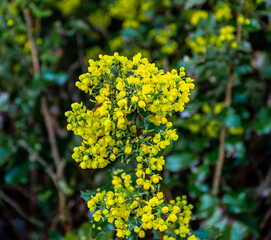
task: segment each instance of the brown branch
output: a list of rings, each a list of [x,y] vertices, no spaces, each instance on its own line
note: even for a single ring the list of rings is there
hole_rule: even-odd
[[[34,75],[40,73],[40,68],[38,56],[38,52],[33,38],[33,29],[31,16],[29,10],[30,9],[22,8],[23,13],[26,23],[28,40],[30,43],[31,52],[33,64],[33,71]],[[53,124],[51,118],[47,105],[46,100],[44,96],[42,96],[41,101],[42,109],[45,119],[46,126],[48,134],[50,144],[52,149],[53,157],[55,162],[56,168],[57,168],[60,162],[60,160],[58,150],[56,146],[56,142],[53,128]]]
[[[29,10],[30,9],[22,8],[22,10],[26,24],[27,28],[27,34],[28,40],[30,44],[30,48],[33,62],[33,74],[35,75],[40,73],[40,68],[38,56],[38,52],[33,38],[33,29],[31,16]]]
[[[221,128],[220,134],[219,153],[219,154],[215,171],[215,175],[213,181],[213,186],[212,191],[213,195],[217,195],[218,194],[219,186],[221,181],[222,169],[224,164],[225,156],[225,145],[224,147],[226,136],[226,126],[223,124]],[[232,97],[231,99],[232,93],[233,78],[234,72],[233,73],[233,68],[231,65],[227,85],[225,99],[225,104],[228,109],[231,105]]]
[[[270,31],[271,28],[271,15],[270,14],[267,16],[268,20],[268,25]],[[266,8],[268,9],[271,4],[271,0],[267,0],[266,3]]]
[[[79,51],[78,53],[79,61],[80,64],[83,72],[86,72],[87,71],[87,67],[85,63],[84,58],[85,58],[84,53],[82,49],[83,45],[83,38],[81,34],[77,34],[76,37],[76,41]]]
[[[68,213],[68,209],[66,207],[66,196],[62,189],[60,188],[59,183],[60,181],[64,180],[63,174],[65,163],[61,163],[57,146],[57,144],[54,132],[53,122],[47,105],[46,99],[43,95],[41,98],[41,105],[44,118],[48,135],[50,145],[52,150],[53,158],[55,165],[56,169],[56,173],[52,170],[48,166],[45,161],[38,157],[38,161],[45,166],[48,173],[54,182],[57,188],[59,197],[58,206],[59,213],[56,217],[58,222],[62,216],[66,216],[69,221],[63,221],[63,226],[67,232],[71,229],[71,219]],[[33,37],[33,28],[32,21],[29,9],[22,8],[22,10],[25,20],[27,28],[27,32],[28,40],[30,44],[32,58],[33,66],[33,75],[40,74],[40,67],[39,62],[38,53]]]
[[[53,158],[55,163],[56,169],[58,169],[58,165],[59,167],[61,161],[60,159],[58,150],[55,136],[54,131],[53,121],[52,121],[51,117],[47,104],[44,94],[41,97],[41,104],[42,110],[44,117],[45,122],[49,140],[50,145],[52,150]]]
[[[163,240],[164,233],[159,231],[160,230],[157,230],[160,240]]]
[[[222,171],[224,163],[225,157],[225,146],[224,146],[226,138],[226,126],[223,124],[221,128],[220,134],[219,153],[217,162],[215,170],[215,173],[213,181],[212,193],[213,195],[217,195],[218,194],[219,186],[221,181]],[[225,97],[225,104],[228,109],[231,105],[232,99],[232,95],[233,79],[234,75],[233,66],[231,62],[230,70],[227,85]],[[237,34],[236,38],[238,43],[241,41],[242,35],[242,26],[239,22],[237,25]],[[240,10],[239,12],[238,10],[237,17],[241,15],[241,14]],[[243,3],[243,0],[240,1]]]
[[[165,73],[169,71],[169,61],[167,56],[164,56],[163,61],[163,68]]]
[[[27,31],[27,35],[30,46],[31,53],[33,65],[33,74],[34,76],[38,74],[40,74],[40,68],[38,56],[38,50],[37,50],[33,36],[33,27],[31,15],[29,11],[29,9],[22,7],[22,10],[24,18],[26,23]],[[37,174],[36,169],[31,169],[30,174],[30,187],[32,190],[35,183],[37,178]],[[31,197],[29,203],[31,207],[31,211],[34,212],[35,200],[35,199]]]
[[[29,219],[29,217],[20,207],[13,199],[8,196],[1,190],[0,191],[0,197],[9,205],[24,219],[28,221]]]
[[[17,239],[19,240],[23,240],[22,236],[21,238],[21,233],[19,233],[17,228],[15,227],[11,217],[8,212],[5,208],[1,207],[3,212],[5,216],[13,231],[14,235],[16,235]]]
[[[169,71],[169,61],[168,56],[164,56],[163,59],[163,68],[165,73]],[[166,32],[169,31],[169,26],[167,23],[164,27],[164,29]],[[167,41],[169,41],[169,37],[167,35]],[[167,15],[169,15],[169,12],[166,12]]]
[[[54,171],[53,170],[44,159],[39,156],[28,144],[26,141],[22,140],[20,140],[19,143],[21,146],[25,148],[30,155],[30,160],[33,161],[38,161],[44,168],[47,174],[48,174],[55,185],[57,188],[58,186],[57,177]]]
[[[238,22],[237,25],[237,32],[236,36],[237,42],[240,42],[241,41],[242,33],[242,24]],[[241,11],[238,11],[237,14],[237,18],[241,15]],[[240,1],[243,3],[243,0]]]
[[[270,218],[271,216],[271,208],[269,208],[267,212],[265,214],[260,224],[260,229],[263,230],[265,228],[266,224]]]
[[[42,111],[43,113],[46,126],[50,144],[52,149],[53,157],[56,168],[56,172],[57,182],[64,181],[63,173],[65,165],[66,164],[62,161],[60,159],[54,132],[54,128],[53,123],[47,104],[44,94],[43,96],[42,94],[41,99]],[[60,188],[59,184],[57,184],[58,194],[59,195],[58,208],[59,213],[53,221],[51,226],[54,230],[55,229],[57,224],[56,224],[63,216],[67,217],[67,221],[63,221],[63,227],[64,227],[66,231],[68,231],[72,229],[72,223],[70,215],[67,208],[66,207],[66,196],[62,189]]]
[[[225,149],[224,145],[226,136],[226,127],[223,125],[221,129],[220,136],[219,153],[219,154],[215,171],[215,175],[213,181],[213,186],[212,191],[213,195],[217,195],[221,179],[222,170],[224,163],[224,159]]]

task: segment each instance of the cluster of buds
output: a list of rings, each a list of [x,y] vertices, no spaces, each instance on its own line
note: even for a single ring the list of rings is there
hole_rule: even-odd
[[[135,171],[128,174],[121,169],[113,172],[112,191],[100,191],[88,201],[89,210],[93,213],[93,217],[95,222],[106,221],[114,224],[116,231],[116,236],[120,238],[128,238],[133,230],[141,238],[145,237],[146,231],[153,229],[158,231],[164,239],[172,240],[180,237],[192,239],[197,238],[190,234],[189,224],[191,217],[192,205],[188,204],[185,196],[179,197],[166,204],[164,195],[160,190],[161,172],[165,164],[165,160],[161,153],[173,141],[177,140],[178,136],[169,119],[173,111],[180,112],[184,110],[184,106],[189,100],[190,90],[194,88],[193,80],[185,75],[185,69],[181,67],[179,73],[175,70],[165,73],[145,58],[141,58],[141,53],[134,56],[132,61],[115,53],[114,56],[100,55],[98,61],[89,60],[88,72],[80,76],[75,85],[90,96],[90,100],[96,106],[91,110],[87,109],[82,103],[72,103],[72,111],[65,112],[68,119],[67,129],[82,137],[82,146],[75,147],[72,156],[76,162],[80,163],[80,167],[84,169],[92,169],[103,168],[112,162],[119,161],[124,164],[130,163],[135,165]]]

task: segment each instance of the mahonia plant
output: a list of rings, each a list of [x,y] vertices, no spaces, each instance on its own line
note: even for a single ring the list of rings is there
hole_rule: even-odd
[[[144,238],[148,230],[154,229],[158,231],[161,239],[170,240],[188,237],[189,240],[198,239],[190,231],[189,224],[191,217],[192,205],[187,203],[186,196],[178,197],[166,204],[164,194],[160,190],[161,172],[165,164],[165,160],[161,153],[173,140],[177,140],[178,136],[169,119],[173,111],[180,112],[184,110],[184,106],[189,100],[190,90],[194,88],[193,80],[185,75],[185,70],[182,66],[179,73],[175,70],[166,73],[148,62],[147,58],[142,58],[140,53],[133,57],[131,61],[115,52],[114,56],[99,55],[99,61],[89,60],[88,72],[81,75],[76,83],[77,87],[90,95],[90,100],[96,106],[91,110],[87,109],[82,102],[71,104],[72,110],[65,113],[68,122],[67,129],[82,137],[82,145],[74,148],[73,159],[80,164],[81,169],[92,169],[103,168],[119,159],[123,164],[131,162],[136,163],[135,171],[129,174],[120,169],[113,171],[112,191],[97,190],[97,194],[88,201],[88,207],[96,222],[105,221],[114,224],[117,238],[128,238],[133,230],[140,238]]]

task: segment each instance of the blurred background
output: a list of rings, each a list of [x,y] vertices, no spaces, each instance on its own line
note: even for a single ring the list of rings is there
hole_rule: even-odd
[[[251,239],[271,240],[271,45],[271,0],[263,0],[128,0],[0,0],[0,240],[48,239],[57,240],[114,239],[113,231],[104,231],[113,227],[104,224],[101,231],[90,222],[85,201],[96,188],[110,189],[110,175],[114,165],[101,170],[81,170],[71,157],[72,149],[80,143],[81,139],[67,132],[65,113],[73,102],[87,102],[89,97],[75,87],[75,82],[80,74],[87,71],[88,59],[97,60],[99,54],[112,54],[116,52],[129,58],[140,52],[158,67],[167,70],[185,67],[188,76],[194,78],[196,87],[192,92],[191,101],[180,115],[174,113],[172,120],[180,138],[165,150],[166,163],[162,188],[167,200],[185,194],[194,206],[191,228],[206,238],[236,240]]]

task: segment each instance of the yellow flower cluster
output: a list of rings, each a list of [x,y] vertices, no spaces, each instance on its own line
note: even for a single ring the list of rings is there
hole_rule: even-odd
[[[113,17],[123,20],[123,27],[126,28],[130,28],[128,27],[134,28],[138,28],[140,23],[140,22],[148,20],[145,14],[145,13],[154,3],[154,1],[133,0],[125,1],[127,0],[117,0],[115,4],[110,5],[109,9],[109,14]]]
[[[235,32],[236,30],[235,26],[227,25],[220,28],[220,34],[214,34],[202,36],[198,36],[193,39],[187,38],[186,41],[188,45],[191,49],[194,54],[201,53],[205,53],[206,51],[207,46],[215,46],[218,48],[224,48],[228,42],[228,45],[229,43],[231,48],[237,48],[236,36]]]
[[[186,40],[187,45],[191,48],[193,54],[204,54],[208,46],[211,47],[215,47],[218,49],[222,49],[228,46],[233,49],[238,47],[236,36],[236,26],[230,25],[221,25],[227,21],[232,20],[233,16],[232,12],[228,4],[226,3],[221,3],[214,7],[214,13],[209,13],[206,11],[196,11],[191,15],[190,20],[191,25],[197,25],[200,19],[208,18],[208,14],[215,15],[210,19],[215,19],[217,24],[217,33],[207,34],[202,34],[201,31],[196,36],[192,34],[190,35],[194,37],[188,37]],[[250,19],[244,17],[243,15],[239,15],[236,20],[236,24],[246,25],[251,25]]]
[[[191,213],[192,205],[187,204],[186,196],[176,198],[176,200],[171,200],[169,204],[165,203],[163,192],[156,192],[142,191],[141,187],[137,185],[134,187],[132,183],[131,176],[125,173],[121,169],[114,172],[112,183],[114,190],[106,192],[106,191],[99,192],[88,201],[88,207],[93,214],[94,221],[98,222],[107,220],[110,223],[114,223],[117,237],[122,238],[129,237],[132,231],[136,232],[140,238],[144,238],[147,230],[154,229],[164,233],[164,239],[169,239],[174,240],[176,236],[186,237],[189,232],[189,224],[191,217]]]
[[[111,50],[115,51],[121,48],[124,44],[124,38],[122,36],[118,36],[109,41],[109,45]]]
[[[237,18],[237,22],[243,25],[250,25],[251,22],[250,19],[246,18],[242,15],[239,15]]]
[[[200,11],[195,11],[192,15],[190,19],[190,23],[193,25],[197,25],[201,18],[202,19],[207,19],[208,17],[208,12],[203,10],[198,10]]]
[[[107,12],[101,9],[99,9],[94,12],[90,14],[88,18],[89,18],[90,23],[103,29],[107,29],[110,26],[111,22],[111,16],[107,14]]]
[[[219,102],[215,104],[213,108],[211,108],[208,104],[204,104],[202,107],[202,111],[208,115],[197,113],[191,118],[191,122],[187,125],[189,130],[193,133],[200,133],[204,135],[207,135],[213,138],[215,138],[218,136],[219,130],[221,126],[221,123],[217,117],[213,119],[211,114],[218,115],[222,112],[221,111],[225,108],[225,103],[223,102]]]
[[[79,6],[80,8],[81,2],[81,0],[68,0],[70,1],[63,0],[59,0],[58,2],[57,0],[55,4],[57,8],[61,11],[62,15],[66,17],[73,13]]]
[[[93,214],[94,222],[107,221],[114,224],[118,238],[130,237],[131,231],[137,232],[140,238],[144,238],[146,230],[153,229],[164,233],[164,239],[174,240],[176,236],[185,237],[189,232],[189,224],[192,206],[188,205],[185,197],[178,197],[166,205],[159,183],[162,179],[160,174],[165,164],[165,158],[159,154],[173,141],[179,139],[175,129],[171,129],[172,123],[167,120],[173,111],[182,112],[185,104],[189,101],[190,90],[194,88],[193,80],[185,75],[185,69],[181,67],[179,73],[175,70],[165,73],[139,54],[135,55],[132,61],[115,53],[114,56],[100,55],[98,61],[89,60],[88,73],[82,74],[76,84],[79,89],[89,94],[94,105],[93,110],[89,110],[81,103],[72,103],[72,111],[65,112],[68,119],[67,129],[72,131],[83,138],[82,145],[74,148],[73,158],[80,163],[80,168],[103,168],[111,162],[119,160],[124,163],[132,162],[137,164],[135,171],[132,175],[126,174],[121,169],[114,172],[112,183],[115,190],[98,192],[88,203],[88,207]]]
[[[215,7],[215,11],[214,12],[215,16],[218,21],[227,20],[231,19],[232,18],[231,9],[228,5],[229,4],[224,3],[222,4],[220,4]]]
[[[169,145],[171,140],[177,140],[177,136],[174,130],[169,129],[172,125],[167,119],[173,110],[177,112],[183,111],[185,103],[189,102],[190,89],[194,88],[193,80],[185,75],[184,68],[181,68],[179,75],[175,69],[165,74],[163,70],[159,70],[154,65],[149,63],[147,59],[142,59],[140,54],[136,55],[131,61],[116,54],[113,56],[104,56],[100,55],[100,61],[89,60],[89,72],[80,76],[76,86],[84,92],[89,93],[96,105],[95,110],[89,110],[81,103],[76,103],[72,104],[72,111],[68,111],[66,114],[69,123],[66,129],[74,131],[75,135],[80,135],[83,139],[82,145],[75,148],[72,157],[78,162],[83,169],[88,168],[103,168],[111,161],[115,161],[117,157],[121,157],[126,161],[130,159],[132,154],[138,151],[144,154],[151,154],[154,158],[159,151]],[[164,126],[161,130],[161,136],[158,142],[148,130],[151,125],[160,126],[161,124]]]
[[[161,52],[168,55],[173,54],[178,47],[178,43],[170,38],[176,36],[177,30],[177,25],[174,23],[170,24],[165,28],[155,29],[151,30],[149,34],[150,38],[154,38],[155,42],[156,42],[161,45]]]

